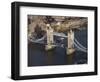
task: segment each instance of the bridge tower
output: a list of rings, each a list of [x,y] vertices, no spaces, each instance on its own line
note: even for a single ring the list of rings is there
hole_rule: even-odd
[[[74,31],[71,30],[73,29],[70,29],[67,34],[68,34],[68,41],[67,54],[69,55],[73,53],[75,51],[74,46]]]
[[[47,36],[47,45],[45,47],[46,50],[51,50],[54,46],[53,45],[54,41],[53,30],[50,25],[51,24],[47,24],[47,30],[46,28]]]

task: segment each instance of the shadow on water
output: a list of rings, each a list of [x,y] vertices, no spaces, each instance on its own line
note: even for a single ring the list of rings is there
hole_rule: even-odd
[[[73,55],[75,54],[69,54],[71,55],[66,55],[66,59],[67,57],[66,61],[68,65],[73,64]]]
[[[66,52],[63,52],[64,54],[62,54],[62,51],[61,54],[59,53],[58,55],[57,52],[56,52],[57,50],[55,49],[55,50],[52,50],[52,51],[50,50],[50,51],[46,51],[46,62],[47,62],[47,65],[64,65],[64,64],[68,64],[68,65],[73,64],[74,61],[73,61],[73,56],[74,54],[68,55],[66,54]],[[62,55],[62,56],[61,56]]]
[[[52,65],[53,64],[54,56],[54,51],[49,50],[51,51],[46,51],[46,59],[47,65]]]

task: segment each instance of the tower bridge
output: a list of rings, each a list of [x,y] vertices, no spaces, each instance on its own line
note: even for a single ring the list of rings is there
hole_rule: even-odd
[[[83,52],[87,52],[87,48],[86,48],[78,42],[76,38],[74,36],[74,32],[71,28],[67,33],[67,36],[63,33],[54,32],[53,28],[50,28],[52,27],[48,24],[47,23],[46,36],[45,34],[42,38],[34,40],[33,39],[29,39],[30,41],[36,43],[45,44],[45,48],[46,50],[50,50],[56,47],[56,46],[63,47],[64,47],[63,44],[61,45],[55,43],[54,40],[54,36],[63,37],[63,38],[67,38],[67,45],[68,43],[67,47],[65,47],[67,52],[66,52],[68,55],[73,53],[74,52],[76,51],[74,50],[78,50]],[[42,41],[46,38],[47,39],[47,43],[40,42]]]

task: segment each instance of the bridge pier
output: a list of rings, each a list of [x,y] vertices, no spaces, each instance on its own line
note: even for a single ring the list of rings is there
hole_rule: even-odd
[[[47,24],[47,30],[46,28],[47,36],[47,45],[45,47],[46,50],[50,50],[54,48],[53,44],[54,42],[53,30],[50,25],[51,24]]]
[[[74,44],[74,31],[73,31],[70,29],[67,34],[68,34],[68,44],[67,51],[67,55],[73,54],[74,51],[75,53]]]

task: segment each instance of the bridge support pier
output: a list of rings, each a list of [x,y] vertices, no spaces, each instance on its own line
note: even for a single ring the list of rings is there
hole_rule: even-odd
[[[67,51],[67,55],[73,54],[75,52],[74,45],[74,32],[71,30],[69,30],[68,33],[68,44]]]
[[[46,29],[47,33],[47,45],[45,47],[46,50],[50,50],[54,48],[53,43],[54,43],[53,30],[49,24],[47,24],[47,31]]]

